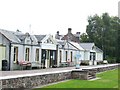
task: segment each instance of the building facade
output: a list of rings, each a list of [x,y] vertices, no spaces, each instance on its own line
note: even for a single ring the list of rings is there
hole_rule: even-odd
[[[20,69],[21,66],[27,64],[31,66],[32,68],[36,67],[49,68],[54,67],[58,67],[63,63],[68,63],[72,66],[73,66],[77,65],[75,64],[81,61],[87,60],[91,62],[90,65],[96,65],[96,62],[104,60],[103,59],[103,54],[102,50],[97,47],[96,47],[94,43],[80,43],[79,38],[79,34],[81,33],[77,33],[77,35],[72,34],[71,30],[69,27],[68,32],[66,35],[57,35],[55,40],[52,35],[31,35],[28,33],[23,34],[23,33],[19,31],[15,32],[5,30],[1,29],[0,30],[0,70],[2,70],[3,66],[3,60],[6,60],[7,62],[7,70],[13,70]]]

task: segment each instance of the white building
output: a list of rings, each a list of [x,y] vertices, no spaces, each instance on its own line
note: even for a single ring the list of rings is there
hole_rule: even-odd
[[[3,66],[2,62],[3,60],[7,60],[7,68],[10,70],[20,69],[21,62],[22,64],[31,64],[31,67],[40,67],[44,68],[57,67],[55,66],[59,67],[61,63],[66,63],[70,62],[70,65],[74,65],[81,60],[83,61],[86,60],[90,61],[90,65],[96,65],[97,62],[103,60],[103,51],[97,47],[96,47],[94,43],[85,43],[75,42],[78,41],[71,32],[71,29],[68,30],[68,34],[63,37],[67,40],[63,40],[53,39],[52,35],[31,35],[28,33],[24,34],[19,31],[15,32],[4,30],[0,29],[0,70],[2,70]],[[73,38],[75,40],[70,40]],[[72,38],[71,36],[72,34]]]
[[[47,68],[51,67],[55,65],[57,65],[57,50],[56,52],[57,48],[56,43],[52,36],[50,35],[31,35],[28,33],[24,34],[20,32],[14,32],[5,30],[1,30],[0,28],[0,54],[1,52],[0,57],[0,70],[2,70],[2,60],[7,60],[8,66],[7,66],[9,70],[13,70],[21,68],[20,67],[20,63],[29,63],[33,65],[34,63],[34,67],[39,65],[41,67],[42,64],[42,67]]]
[[[66,41],[67,40],[57,40],[59,50],[58,48],[58,57],[59,67],[61,63],[71,62],[69,63],[72,65],[76,65],[77,61],[77,59],[82,60],[84,59],[84,50],[78,43]],[[79,58],[77,58],[77,56],[79,53]]]
[[[97,47],[96,47],[94,43],[80,43],[81,46],[84,50],[84,60],[90,60],[90,65],[95,65],[98,63],[96,62],[103,61],[103,51]]]

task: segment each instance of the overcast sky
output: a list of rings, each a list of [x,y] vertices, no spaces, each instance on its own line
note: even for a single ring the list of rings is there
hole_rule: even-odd
[[[28,32],[35,34],[51,34],[53,35],[57,32],[55,31],[60,31],[60,34],[66,34],[68,28],[72,28],[72,33],[76,33],[77,31],[82,33],[86,31],[87,20],[88,16],[96,14],[101,15],[103,14],[101,13],[107,12],[112,16],[117,16],[118,14],[118,1],[120,0],[0,0],[0,28],[3,29],[14,31],[15,31],[18,29],[23,32],[23,33]],[[30,28],[31,25],[31,30]]]

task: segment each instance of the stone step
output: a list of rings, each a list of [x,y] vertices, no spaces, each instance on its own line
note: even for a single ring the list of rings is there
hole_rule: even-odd
[[[96,78],[91,75],[88,75],[88,80],[89,80]]]

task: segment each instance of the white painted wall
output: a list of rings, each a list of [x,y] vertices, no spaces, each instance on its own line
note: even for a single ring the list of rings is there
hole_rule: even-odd
[[[66,62],[66,50],[68,53],[67,55],[68,59],[71,59],[71,51],[72,53],[72,62],[75,66],[76,62],[76,54],[77,50],[68,50],[60,49],[58,51],[58,65],[60,65],[59,61],[60,63],[60,50],[61,50],[62,54],[62,58],[61,62]],[[83,57],[85,55],[82,55],[82,59]],[[82,52],[81,52],[82,54],[84,53]]]
[[[97,52],[96,55],[96,60],[98,61],[102,61],[103,59],[103,53],[101,52]]]
[[[25,44],[31,44],[31,41],[30,37],[26,37],[25,40]]]
[[[36,53],[36,49],[39,49],[39,63],[41,63],[41,48],[38,46],[33,46],[25,45],[27,46],[17,44],[13,44],[11,50],[11,70],[15,69],[16,67],[16,63],[13,62],[14,52],[14,47],[18,47],[18,61],[25,61],[25,52],[26,48],[29,48],[29,52],[30,50],[29,55],[29,62],[37,62],[35,61]]]
[[[80,56],[81,54],[80,60],[86,60],[84,59],[85,55],[84,57],[84,51],[80,51]]]
[[[84,60],[90,60],[90,52],[89,51],[85,51],[84,54]]]
[[[0,45],[4,46],[3,45],[6,47],[5,52],[5,57],[4,60],[5,58],[8,62],[9,64],[9,40],[6,38],[0,33]],[[0,51],[0,55],[2,52],[3,51]]]
[[[35,61],[36,53],[36,49],[39,49],[39,63],[41,63],[41,48],[38,46],[32,46],[31,49],[31,54],[30,59],[31,57],[31,62],[37,62]]]
[[[45,49],[56,50],[56,45],[54,44],[46,43],[42,43],[41,46],[42,49]]]
[[[6,47],[2,46],[0,46],[0,70],[2,70],[2,60],[6,59],[6,54],[5,56],[6,51]]]
[[[13,60],[14,58],[14,47],[18,47],[18,61],[23,61],[24,60],[24,56],[23,45],[17,44],[12,44],[11,51],[11,65],[10,63],[11,67],[11,71],[12,70],[15,68],[16,62],[15,64]]]

